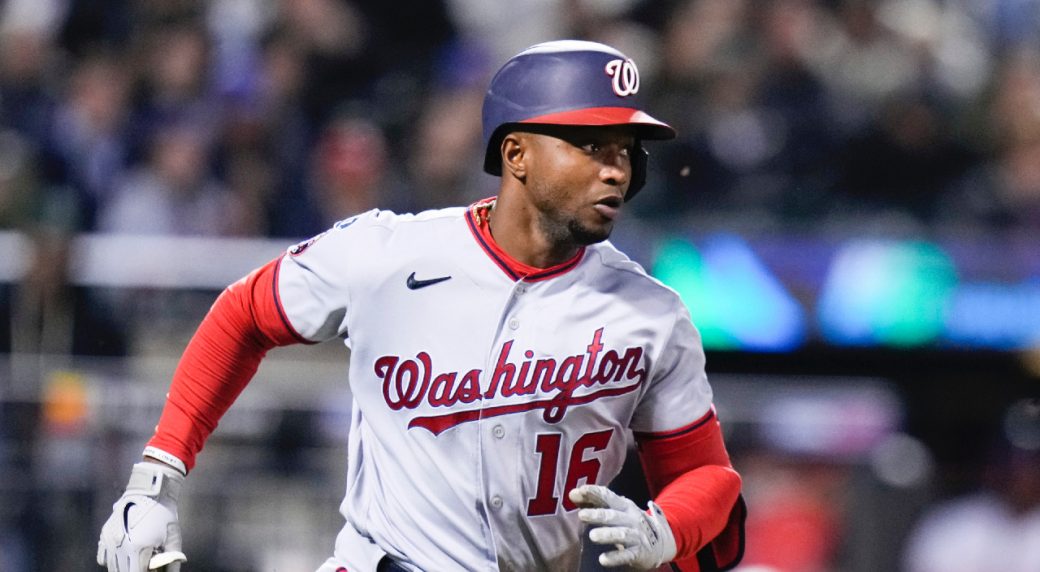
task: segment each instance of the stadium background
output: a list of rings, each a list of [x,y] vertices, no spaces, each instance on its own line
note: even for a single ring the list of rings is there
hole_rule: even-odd
[[[916,570],[932,557],[911,547],[925,526],[948,524],[932,510],[986,491],[1002,491],[1020,512],[1040,506],[1038,403],[1040,376],[1040,2],[1033,0],[604,0],[399,0],[0,0],[0,571],[92,570],[96,534],[158,416],[165,385],[190,332],[223,286],[336,220],[376,206],[405,210],[461,204],[495,193],[496,180],[480,172],[480,103],[490,72],[516,51],[542,40],[573,36],[615,44],[639,62],[647,108],[681,132],[677,143],[652,145],[649,183],[615,234],[615,242],[684,296],[704,336],[718,407],[751,510],[745,570],[793,572]],[[275,350],[201,455],[182,508],[190,570],[311,570],[327,555],[338,527],[349,397],[340,345]],[[615,486],[639,497],[639,469],[630,467]],[[1034,529],[1023,528],[1010,547],[1039,543]],[[964,540],[952,534],[946,540],[950,554]]]

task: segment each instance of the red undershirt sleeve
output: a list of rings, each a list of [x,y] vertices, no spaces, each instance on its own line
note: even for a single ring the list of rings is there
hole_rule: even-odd
[[[165,405],[154,435],[147,444],[172,454],[183,461],[189,471],[194,465],[196,456],[224,414],[255,374],[262,359],[271,348],[296,343],[311,343],[295,332],[286,318],[277,297],[277,283],[280,258],[276,259],[256,270],[221,293],[189,342],[175,370]]]
[[[677,554],[673,562],[682,572],[708,572],[730,569],[738,564],[743,555],[746,508],[740,495],[741,479],[732,466],[722,438],[721,428],[713,409],[701,419],[686,427],[664,434],[635,433],[638,450],[651,495],[663,511],[676,538]]]

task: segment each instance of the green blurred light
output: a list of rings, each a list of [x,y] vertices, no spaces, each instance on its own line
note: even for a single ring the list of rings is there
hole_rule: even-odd
[[[724,326],[726,316],[721,313],[719,301],[722,294],[705,269],[701,255],[694,245],[685,240],[675,238],[663,241],[658,250],[652,269],[652,274],[677,292],[689,310],[693,320],[701,334],[703,346],[708,349],[735,349],[739,347],[739,342],[727,332]]]
[[[804,311],[779,281],[762,263],[747,243],[735,235],[720,234],[704,237],[700,250],[687,240],[676,238],[664,241],[660,246],[652,272],[658,279],[675,289],[689,309],[691,316],[701,333],[704,346],[709,349],[743,349],[759,351],[788,351],[802,344],[806,334]]]

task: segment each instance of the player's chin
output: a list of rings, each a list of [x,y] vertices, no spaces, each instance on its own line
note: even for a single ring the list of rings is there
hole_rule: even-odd
[[[569,226],[571,235],[576,243],[584,245],[589,245],[601,242],[609,238],[613,227],[613,221],[601,221],[592,222],[584,222],[572,221]]]

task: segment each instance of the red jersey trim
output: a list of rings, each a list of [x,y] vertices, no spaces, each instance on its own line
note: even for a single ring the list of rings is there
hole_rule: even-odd
[[[685,426],[670,431],[657,433],[653,432],[633,432],[633,436],[641,440],[647,440],[664,439],[676,437],[692,432],[696,430],[716,417],[715,409],[712,405],[708,412],[703,416],[697,420]]]
[[[537,282],[561,275],[574,268],[583,258],[585,251],[584,247],[580,248],[574,257],[560,264],[544,269],[537,268],[518,261],[500,248],[493,238],[486,220],[478,215],[478,211],[483,208],[489,208],[497,198],[491,197],[472,204],[466,212],[466,219],[469,228],[474,238],[493,262],[514,281],[523,279],[529,282]]]

